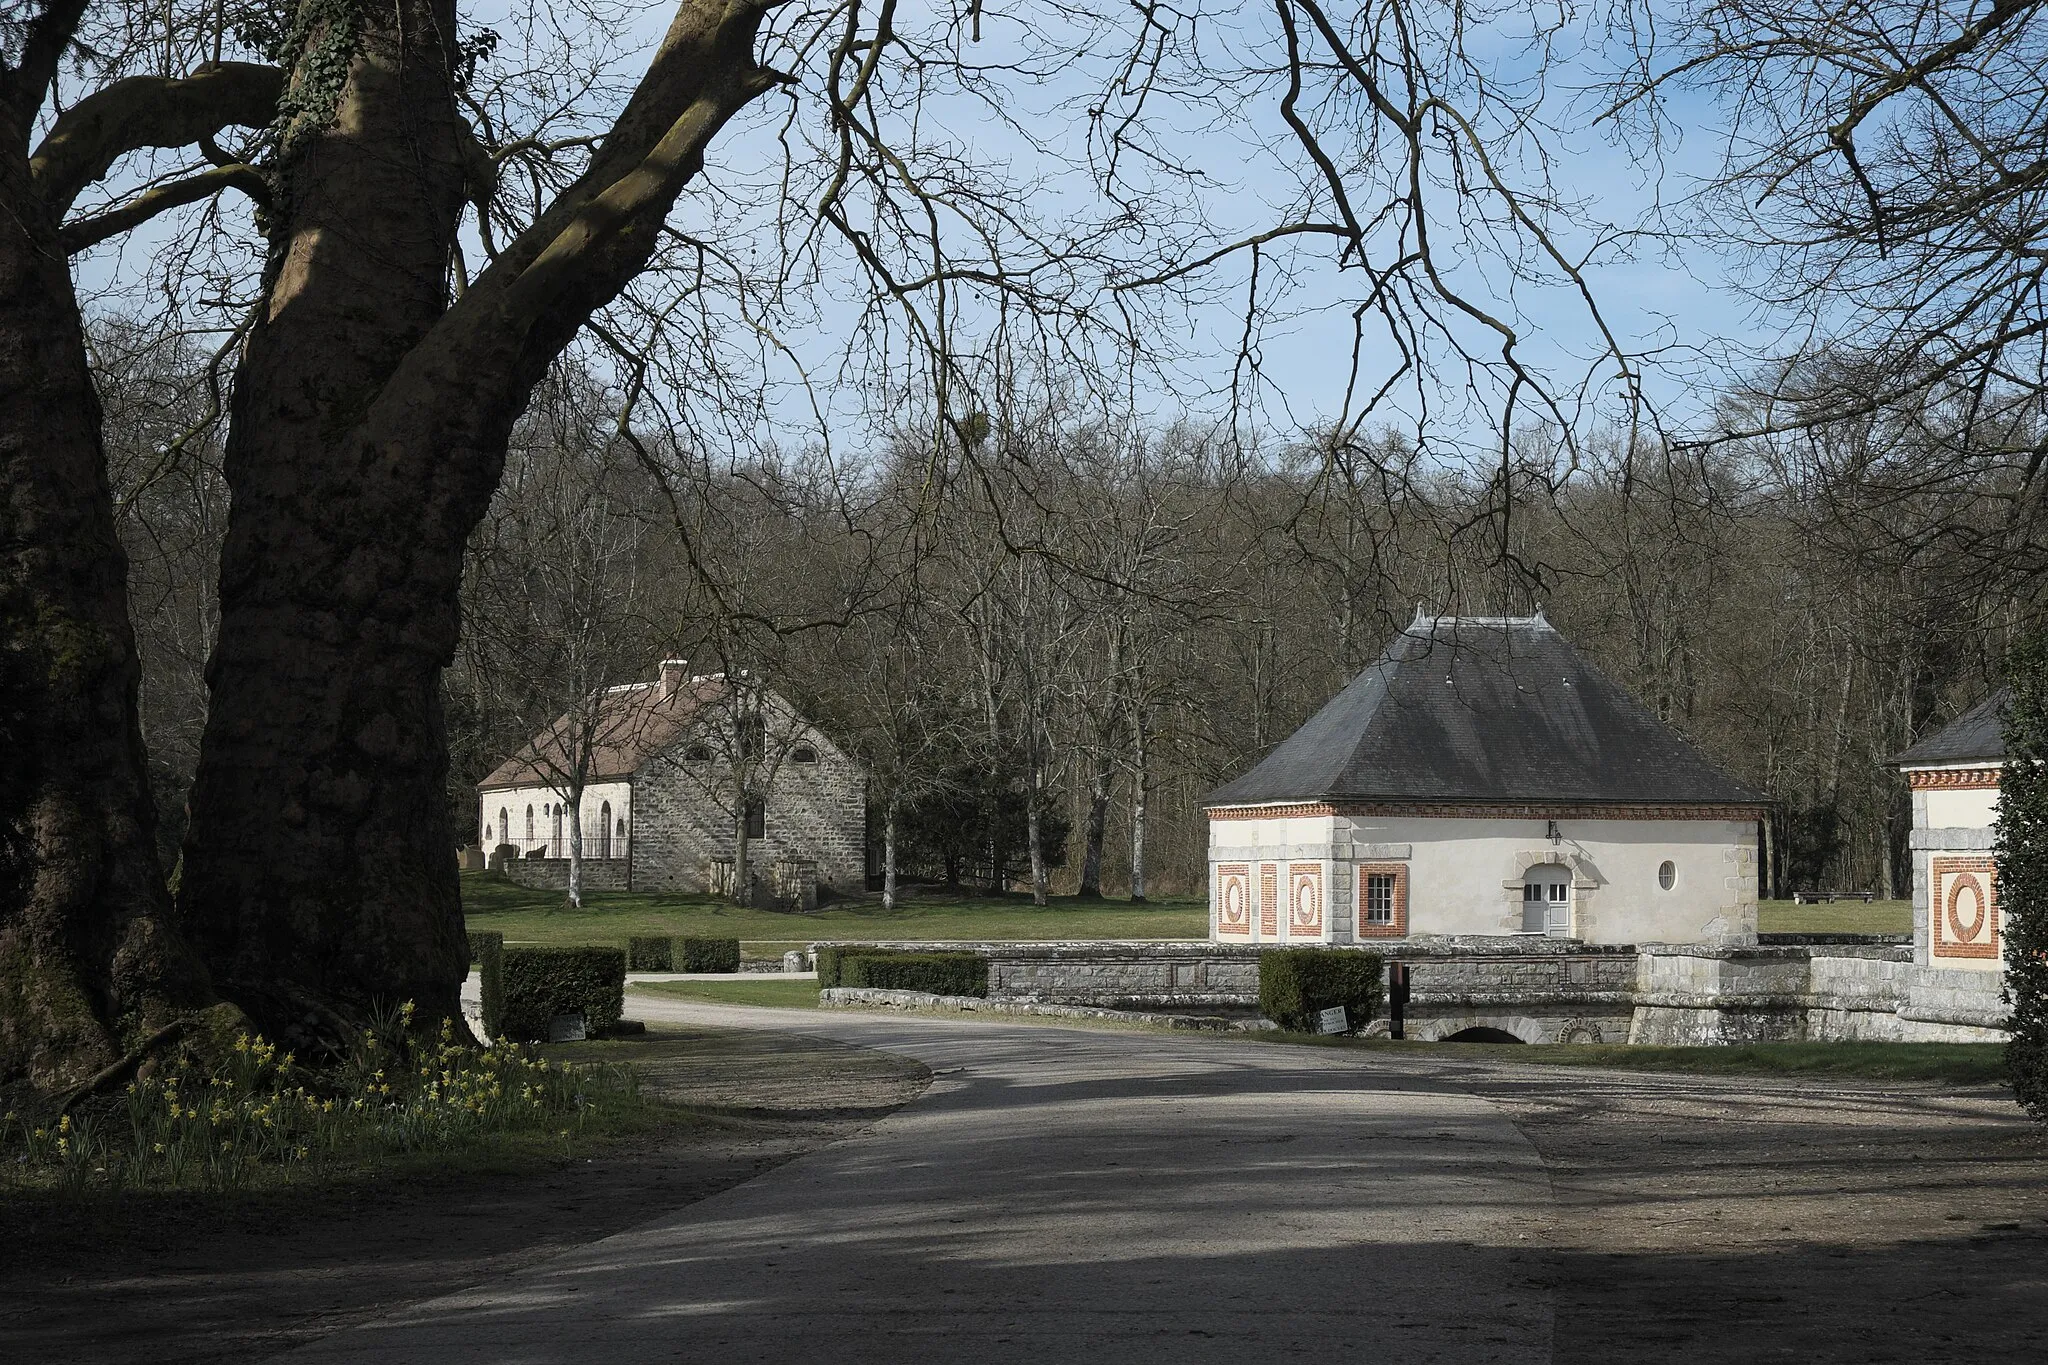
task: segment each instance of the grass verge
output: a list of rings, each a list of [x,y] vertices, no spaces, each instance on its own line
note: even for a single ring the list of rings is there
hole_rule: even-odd
[[[786,981],[762,980],[727,981],[677,981],[632,983],[630,991],[716,1003],[782,1007],[816,1007],[819,987],[815,979],[797,978]]]
[[[1768,933],[1838,933],[1909,934],[1913,931],[1911,901],[1846,902],[1797,904],[1789,900],[1760,902],[1758,931]]]
[[[1005,940],[1106,939],[1197,940],[1207,937],[1207,904],[1200,898],[1174,898],[1148,904],[1056,897],[1048,907],[1035,907],[1027,897],[935,896],[906,900],[888,912],[876,901],[839,902],[813,913],[798,914],[741,907],[702,896],[679,893],[590,892],[582,909],[568,909],[560,892],[523,888],[492,872],[464,872],[461,890],[468,929],[503,932],[507,941],[552,946],[617,945],[632,934],[740,938],[756,956],[820,940]]]

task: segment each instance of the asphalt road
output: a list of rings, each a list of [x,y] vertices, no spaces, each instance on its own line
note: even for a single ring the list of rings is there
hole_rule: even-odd
[[[1550,1360],[1554,1312],[1536,1243],[1550,1211],[1550,1179],[1534,1148],[1488,1100],[1312,1049],[1203,1038],[837,1012],[742,1009],[639,997],[635,1016],[811,1033],[915,1056],[937,1073],[924,1096],[867,1131],[688,1208],[475,1290],[426,1302],[318,1342],[287,1359],[429,1365],[543,1362],[876,1362],[1046,1362],[1512,1362]]]

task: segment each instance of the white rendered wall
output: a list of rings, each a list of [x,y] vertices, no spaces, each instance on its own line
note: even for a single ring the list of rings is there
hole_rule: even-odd
[[[516,844],[523,852],[547,844],[550,857],[569,857],[569,815],[564,811],[562,846],[554,849],[554,822],[545,812],[550,805],[568,805],[565,799],[553,789],[542,785],[481,791],[476,828],[479,846],[487,852],[501,842]],[[604,803],[609,801],[614,828],[620,819],[627,821],[627,841],[614,836],[610,856],[624,859],[632,832],[631,783],[620,780],[592,783],[586,786],[582,800],[583,856],[589,859],[598,858],[602,842],[598,824]],[[525,832],[525,811],[530,804],[534,811],[534,838],[528,842]],[[507,810],[511,833],[497,828],[499,809]],[[486,841],[483,833],[487,826],[496,832]]]
[[[1522,877],[1533,866],[1555,862],[1570,868],[1573,887],[1573,937],[1589,943],[1721,943],[1754,941],[1757,912],[1755,825],[1747,820],[1650,820],[1562,819],[1557,843],[1550,842],[1546,820],[1427,817],[1330,816],[1211,820],[1211,933],[1221,941],[1289,941],[1288,869],[1320,862],[1326,897],[1321,939],[1357,942],[1354,869],[1362,863],[1406,868],[1407,931],[1413,935],[1502,935],[1522,932]],[[1231,868],[1248,867],[1254,904],[1261,900],[1263,868],[1273,868],[1282,903],[1269,935],[1255,913],[1249,936],[1222,932],[1218,908]],[[1659,885],[1659,869],[1668,859],[1675,867],[1674,885],[1667,890]]]
[[[1924,828],[1956,828],[1989,829],[1995,824],[1998,792],[1994,787],[1952,790],[1929,790],[1925,792]]]

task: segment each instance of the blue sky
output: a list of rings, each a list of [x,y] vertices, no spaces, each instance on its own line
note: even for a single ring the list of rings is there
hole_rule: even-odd
[[[724,439],[792,448],[817,439],[814,394],[842,445],[902,405],[851,382],[873,371],[848,364],[849,340],[868,291],[844,246],[827,240],[805,287],[786,296],[770,319],[778,346],[763,344],[745,328],[704,326],[736,371],[755,364],[774,382],[752,422],[723,422]],[[1731,265],[1703,240],[1596,256],[1587,273],[1597,301],[1626,346],[1671,348],[1644,372],[1651,399],[1683,425],[1711,401],[1715,353],[1769,334],[1731,283]],[[1585,250],[1592,230],[1640,223],[1656,202],[1677,203],[1717,161],[1711,105],[1689,97],[1675,111],[1694,130],[1655,162],[1634,157],[1586,117],[1596,102],[1571,87],[1591,80],[1607,60],[1598,32],[1585,30],[1552,73],[1547,147],[1554,187],[1579,208],[1557,221],[1558,240],[1573,254]],[[1189,202],[1218,240],[1270,224],[1297,192],[1302,165],[1268,101],[1218,113],[1190,101],[1160,117],[1158,144],[1208,177]],[[1339,410],[1349,363],[1348,307],[1360,276],[1328,270],[1329,239],[1320,237],[1293,256],[1302,274],[1283,312],[1258,337],[1269,387],[1252,423],[1282,437]],[[772,95],[735,123],[712,149],[705,177],[679,207],[676,223],[757,259],[770,259],[795,224],[768,209],[783,174],[788,102]],[[1069,32],[1025,23],[1043,10],[988,6],[982,43],[961,48],[972,61],[1023,60],[1034,72],[998,84],[1004,107],[1056,155],[1071,160],[1085,150],[1085,122],[1072,113],[1101,81],[1104,65],[1052,61]],[[1531,365],[1567,390],[1599,350],[1587,309],[1562,285],[1510,281],[1487,243],[1466,244],[1439,230],[1447,278],[1490,310],[1513,315]],[[1206,300],[1171,317],[1158,340],[1182,348],[1161,379],[1134,396],[1155,420],[1222,413],[1242,317],[1248,258],[1239,255],[1209,273]],[[927,106],[922,135],[995,173],[1045,181],[1025,202],[1047,222],[1083,221],[1102,207],[1086,177],[1051,159],[984,107],[954,93]],[[82,260],[81,285],[146,300],[151,290],[150,254],[174,225]],[[629,0],[608,14],[605,35],[617,76],[637,76],[669,18],[668,6]],[[1408,426],[1424,400],[1480,448],[1492,442],[1498,394],[1469,400],[1466,412],[1420,393],[1404,391],[1377,412],[1371,425]],[[1254,63],[1273,50],[1271,10],[1250,4],[1209,21],[1215,43]],[[1532,71],[1515,9],[1483,47],[1490,80],[1511,85]],[[799,147],[794,161],[802,206],[821,168]],[[517,29],[514,8],[480,9],[477,21]],[[799,98],[799,131],[820,132],[817,104]],[[985,335],[990,314],[969,308],[964,333]],[[906,26],[938,17],[930,7],[905,4]],[[1383,345],[1368,355],[1368,365],[1387,366],[1391,355]],[[799,367],[812,376],[811,395],[793,383]],[[1527,174],[1509,155],[1508,174]]]

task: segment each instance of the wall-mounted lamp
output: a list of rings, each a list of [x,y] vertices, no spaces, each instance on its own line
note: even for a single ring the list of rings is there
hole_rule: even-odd
[[[1561,842],[1562,835],[1558,823],[1555,819],[1547,820],[1547,836],[1550,842],[1555,843]]]

